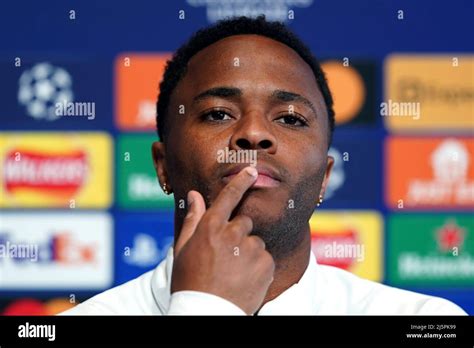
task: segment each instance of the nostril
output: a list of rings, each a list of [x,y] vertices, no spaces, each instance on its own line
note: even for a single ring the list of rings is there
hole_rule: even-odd
[[[262,149],[267,149],[271,147],[272,146],[272,142],[269,140],[262,140],[259,144]]]
[[[243,138],[239,139],[238,139],[236,143],[239,148],[244,149],[250,149],[251,145],[251,143],[247,140]]]

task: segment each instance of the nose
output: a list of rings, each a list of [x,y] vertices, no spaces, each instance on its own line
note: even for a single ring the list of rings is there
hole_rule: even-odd
[[[277,147],[277,141],[274,135],[271,131],[269,122],[263,114],[255,112],[247,115],[243,115],[239,121],[236,130],[231,138],[231,147],[236,150],[264,150],[271,154],[275,154]]]

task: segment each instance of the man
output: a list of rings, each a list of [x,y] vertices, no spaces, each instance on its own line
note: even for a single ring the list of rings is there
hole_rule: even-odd
[[[262,17],[255,19],[242,17],[221,22],[214,26],[200,31],[178,50],[166,68],[157,105],[160,142],[154,143],[152,149],[157,176],[165,193],[175,193],[175,244],[164,261],[155,269],[134,280],[98,295],[63,314],[245,314],[249,315],[298,314],[465,314],[462,309],[448,301],[398,289],[361,279],[343,270],[318,264],[311,250],[309,220],[316,206],[322,202],[334,159],[327,155],[334,126],[334,115],[331,95],[321,68],[306,46],[282,24],[268,22]],[[256,154],[255,165],[217,160],[223,149],[235,155]],[[180,203],[185,200],[187,204],[185,210]]]

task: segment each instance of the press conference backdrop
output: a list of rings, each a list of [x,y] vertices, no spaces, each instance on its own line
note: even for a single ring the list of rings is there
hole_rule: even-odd
[[[474,315],[474,74],[474,41],[472,37],[473,1],[321,1],[315,0],[237,1],[184,0],[178,1],[29,1],[3,2],[0,6],[0,126],[0,313],[4,315],[25,314],[54,314],[104,290],[123,283],[155,267],[173,241],[173,198],[163,194],[154,175],[149,146],[155,139],[155,105],[158,85],[167,58],[196,30],[228,15],[265,13],[270,20],[283,20],[306,42],[323,63],[334,97],[338,127],[329,153],[337,159],[324,204],[311,219],[312,248],[320,262],[342,268],[368,279],[447,298]]]

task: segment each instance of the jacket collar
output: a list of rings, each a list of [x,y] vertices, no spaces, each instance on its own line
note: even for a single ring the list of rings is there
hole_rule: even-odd
[[[325,289],[322,277],[317,277],[319,267],[315,255],[311,252],[308,266],[299,282],[294,284],[282,293],[276,298],[266,303],[260,310],[258,315],[315,315],[319,311],[324,294]],[[171,297],[170,292],[171,279],[173,264],[173,248],[171,247],[168,251],[166,258],[157,266],[153,272],[151,284],[151,290],[155,301],[160,313],[167,313]]]

